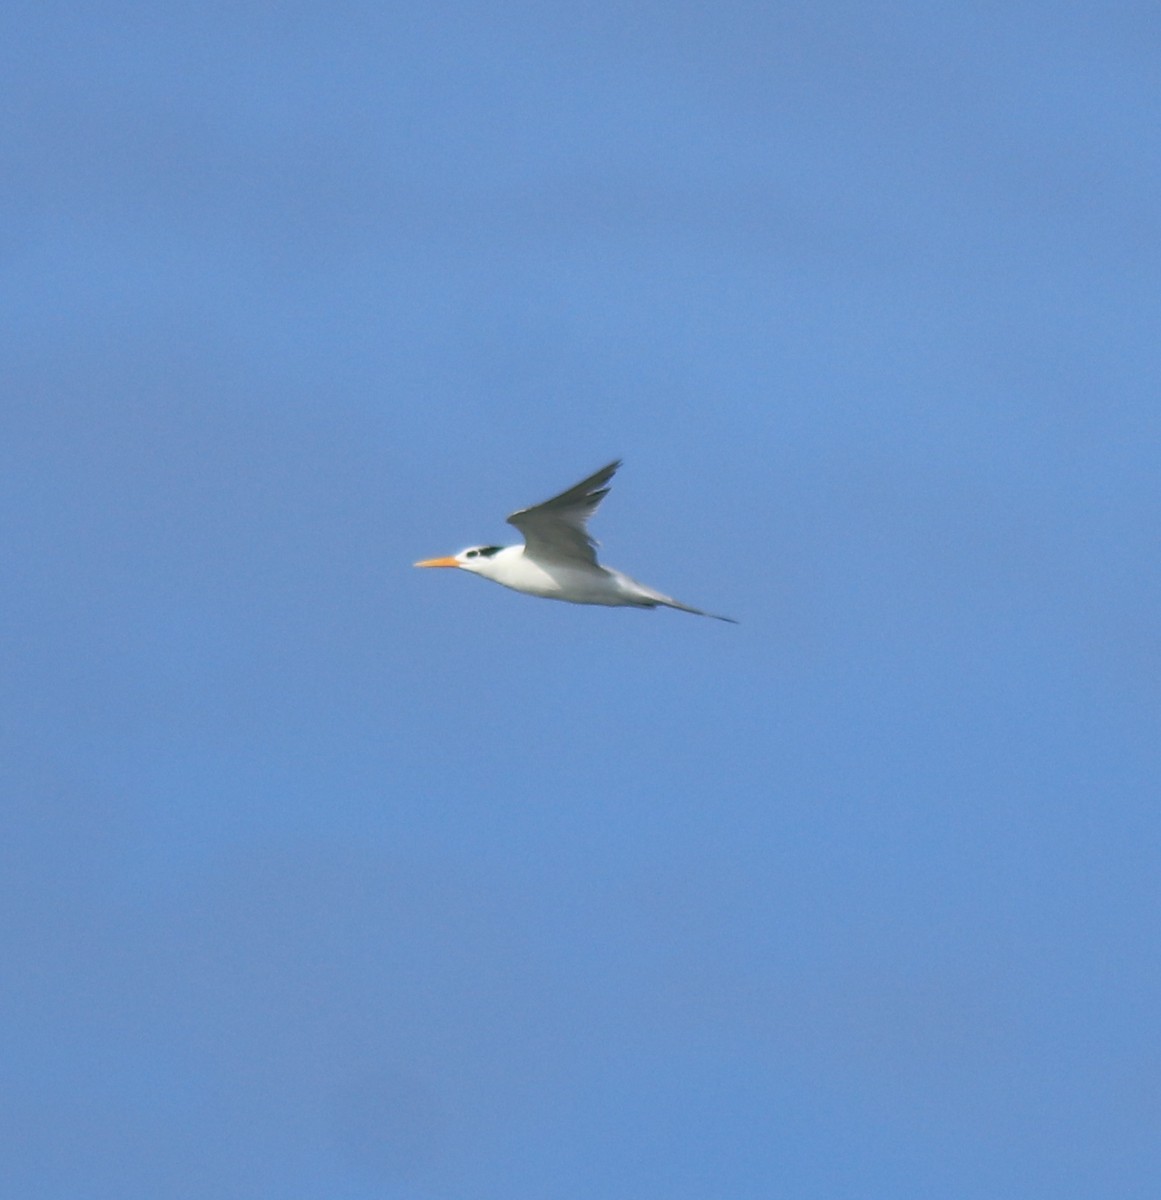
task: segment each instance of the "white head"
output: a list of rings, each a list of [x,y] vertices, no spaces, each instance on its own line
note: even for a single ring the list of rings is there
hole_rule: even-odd
[[[474,546],[462,550],[453,556],[442,557],[419,561],[413,565],[420,567],[451,567],[463,569],[470,572],[487,575],[493,557],[504,548],[497,546]]]

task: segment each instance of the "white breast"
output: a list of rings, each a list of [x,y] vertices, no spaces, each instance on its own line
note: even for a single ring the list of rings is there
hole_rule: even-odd
[[[617,606],[632,603],[622,589],[616,577],[600,567],[591,567],[586,564],[541,563],[525,557],[523,546],[506,547],[498,553],[478,572],[511,589],[541,597],[565,600],[575,603]]]

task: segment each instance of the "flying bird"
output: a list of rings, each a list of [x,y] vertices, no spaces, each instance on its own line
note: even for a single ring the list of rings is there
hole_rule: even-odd
[[[422,560],[414,566],[458,568],[530,595],[582,604],[647,608],[662,606],[733,623],[734,619],[694,608],[650,588],[613,569],[597,563],[596,543],[587,532],[587,523],[609,490],[607,486],[622,462],[616,460],[561,494],[540,504],[513,512],[506,520],[523,534],[525,544],[508,546],[485,545],[469,547],[452,556]]]

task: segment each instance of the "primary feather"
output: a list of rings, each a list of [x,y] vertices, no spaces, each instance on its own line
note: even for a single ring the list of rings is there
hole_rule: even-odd
[[[596,541],[588,534],[587,523],[609,490],[607,485],[621,464],[621,460],[616,460],[574,486],[542,503],[514,512],[506,520],[523,534],[529,555],[546,561],[565,562],[579,561],[592,566],[596,566]]]

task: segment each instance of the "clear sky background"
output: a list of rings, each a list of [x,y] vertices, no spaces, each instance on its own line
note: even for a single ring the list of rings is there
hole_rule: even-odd
[[[117,4],[9,3],[1,22],[0,781],[0,1193],[23,1200],[1068,1200],[1161,1195],[1161,521],[1161,17],[1152,3],[457,3]],[[547,603],[412,561],[514,536],[503,515],[555,493],[618,455],[626,462],[594,526],[611,565],[743,624]]]

